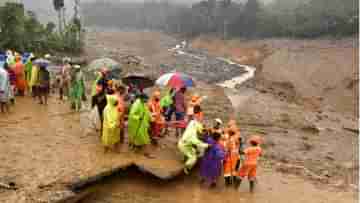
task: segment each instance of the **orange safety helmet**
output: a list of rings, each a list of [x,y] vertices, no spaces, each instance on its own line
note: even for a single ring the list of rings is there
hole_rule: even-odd
[[[191,102],[195,103],[199,101],[201,97],[198,95],[193,95],[191,98]]]

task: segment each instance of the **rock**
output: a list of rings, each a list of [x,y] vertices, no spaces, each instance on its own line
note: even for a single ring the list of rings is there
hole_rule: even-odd
[[[332,178],[332,176],[328,170],[326,170],[322,172],[322,176],[330,178],[331,176]]]
[[[359,133],[359,129],[357,124],[355,123],[357,122],[349,122],[351,123],[347,123],[343,125],[343,129],[357,134]]]
[[[329,154],[325,156],[325,158],[331,161],[334,161],[336,159],[333,157],[334,156]]]

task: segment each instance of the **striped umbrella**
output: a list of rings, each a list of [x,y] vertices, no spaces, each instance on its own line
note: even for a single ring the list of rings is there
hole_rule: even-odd
[[[161,76],[157,79],[156,84],[160,86],[170,86],[168,87],[179,89],[183,87],[191,87],[195,86],[195,84],[193,80],[189,75],[182,73],[174,72],[176,73],[168,73]]]

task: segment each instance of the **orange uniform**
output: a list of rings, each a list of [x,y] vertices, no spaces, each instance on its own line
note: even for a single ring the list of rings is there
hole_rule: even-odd
[[[151,133],[153,137],[159,137],[161,134],[161,132],[165,124],[164,119],[162,113],[162,109],[160,103],[160,92],[156,91],[153,95],[153,96],[148,103],[148,106],[152,116],[151,125]]]
[[[221,144],[224,146],[226,154],[224,161],[224,177],[228,177],[237,175],[236,174],[236,165],[240,158],[239,150],[240,146],[240,137],[241,137],[239,128],[237,126],[235,120],[230,120],[227,127],[225,130],[225,133]]]
[[[244,150],[245,155],[245,159],[244,163],[240,169],[238,173],[238,176],[242,178],[246,177],[247,176],[249,180],[253,180],[256,178],[257,168],[257,162],[260,155],[261,157],[262,151],[261,147],[257,146],[251,146],[253,147],[249,147]]]

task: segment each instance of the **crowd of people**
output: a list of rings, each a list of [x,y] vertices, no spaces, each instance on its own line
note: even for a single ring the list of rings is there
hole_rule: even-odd
[[[2,113],[9,113],[11,105],[15,105],[15,100],[16,96],[21,97],[30,96],[41,105],[47,105],[51,87],[58,87],[61,101],[65,95],[67,96],[73,109],[77,110],[81,110],[81,102],[85,97],[85,86],[84,77],[80,66],[75,64],[70,64],[70,60],[66,59],[64,60],[64,64],[59,70],[54,72],[55,76],[54,82],[51,77],[52,73],[48,69],[48,67],[51,62],[51,57],[48,53],[43,57],[37,57],[33,54],[21,54],[8,50],[5,55],[0,55],[0,104]]]
[[[147,158],[153,158],[150,146],[157,145],[159,140],[165,135],[169,134],[169,128],[175,128],[175,135],[178,140],[177,147],[183,156],[184,166],[184,171],[187,175],[198,161],[200,164],[200,175],[204,183],[212,187],[216,185],[218,178],[223,174],[226,186],[233,186],[237,189],[245,177],[248,177],[251,191],[253,190],[256,178],[257,165],[257,161],[262,152],[260,145],[263,139],[257,135],[252,135],[248,141],[249,147],[244,147],[244,140],[240,134],[240,130],[235,120],[231,119],[225,126],[222,120],[218,118],[214,120],[214,125],[205,127],[204,121],[205,117],[201,105],[203,99],[206,99],[196,94],[191,96],[189,101],[186,100],[187,87],[169,88],[163,95],[159,89],[154,89],[149,98],[138,85],[132,85],[131,89],[121,84],[121,81],[114,81],[108,78],[108,69],[102,69],[93,85],[92,106],[97,108],[102,125],[101,136],[102,143],[105,148],[105,152],[118,150],[120,144],[124,144],[124,136],[126,129],[128,138],[129,146],[134,150],[141,150]],[[136,98],[129,103],[128,98]],[[173,114],[176,119],[173,121]]]
[[[219,177],[223,176],[226,186],[238,188],[245,177],[249,180],[251,192],[253,190],[256,178],[258,158],[263,154],[260,146],[262,142],[262,137],[256,135],[250,136],[247,142],[249,146],[245,148],[245,142],[236,121],[232,119],[226,124],[219,118],[214,120],[213,126],[205,126],[205,116],[202,109],[202,101],[207,98],[194,94],[187,100],[187,87],[170,87],[163,93],[158,89],[153,90],[150,97],[146,94],[140,84],[123,85],[121,81],[111,78],[110,70],[105,67],[96,73],[96,78],[91,87],[91,107],[96,110],[101,124],[100,139],[105,153],[112,152],[119,152],[120,145],[124,144],[126,134],[130,149],[142,152],[147,158],[154,158],[151,152],[151,145],[158,145],[160,139],[169,133],[171,129],[175,127],[175,136],[177,140],[177,147],[183,156],[184,166],[184,173],[188,174],[195,165],[199,161],[201,181],[211,187],[215,186]],[[51,84],[51,76],[46,63],[38,63],[38,58],[31,54],[25,59],[19,54],[8,51],[5,57],[0,55],[0,101],[2,113],[7,113],[11,104],[15,105],[15,96],[23,96],[28,95],[38,100],[39,104],[47,105]],[[58,90],[60,100],[67,99],[75,111],[80,111],[82,107],[82,102],[86,101],[84,73],[79,65],[72,64],[70,58],[64,58],[60,71],[56,73],[54,85]],[[50,59],[47,54],[44,59]]]

